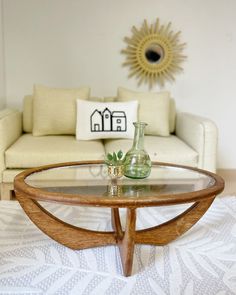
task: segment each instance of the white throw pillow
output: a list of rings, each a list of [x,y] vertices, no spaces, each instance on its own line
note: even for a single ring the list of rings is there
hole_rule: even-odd
[[[138,101],[131,101],[122,103],[116,102],[94,102],[77,99],[77,113],[76,136],[76,140],[85,140],[107,138],[133,138],[134,134],[134,129],[133,122],[137,121],[137,117]]]
[[[145,134],[154,135],[165,136],[169,136],[169,119],[170,101],[170,97],[169,92],[165,91],[161,92],[138,92],[126,89],[127,88],[118,87],[117,100],[119,102],[126,102],[132,100],[137,100],[139,104],[138,115],[138,120],[144,122],[148,124],[145,130]]]

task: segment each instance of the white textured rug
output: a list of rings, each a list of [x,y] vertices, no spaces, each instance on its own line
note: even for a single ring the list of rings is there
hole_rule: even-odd
[[[96,295],[105,294],[132,294],[183,295],[199,294],[204,295],[223,295],[236,294],[236,197],[231,196],[216,199],[211,207],[205,215],[192,229],[179,239],[164,247],[137,245],[135,251],[133,270],[133,276],[126,278],[122,276],[122,270],[117,247],[111,246],[75,251],[69,249],[55,242],[41,232],[27,217],[17,202],[11,201],[0,201],[0,294],[35,294],[39,295],[52,294],[92,294]],[[110,210],[101,208],[85,208],[47,204],[48,209],[68,222],[93,229],[110,230]],[[169,219],[186,208],[183,204],[177,206],[142,209],[138,210],[138,227],[142,228],[151,226]]]

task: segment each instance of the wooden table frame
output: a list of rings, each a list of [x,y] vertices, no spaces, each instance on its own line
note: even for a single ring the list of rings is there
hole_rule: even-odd
[[[199,169],[178,165],[163,163],[152,163],[156,165],[176,167],[193,170],[213,178],[216,182],[211,187],[198,191],[181,194],[175,196],[166,194],[162,198],[148,197],[142,197],[137,200],[130,199],[122,197],[116,198],[97,198],[97,196],[86,197],[81,195],[73,195],[61,193],[49,192],[42,189],[32,187],[26,184],[24,180],[28,176],[33,173],[58,167],[92,164],[102,164],[102,161],[88,161],[84,162],[74,162],[49,165],[27,170],[17,175],[14,181],[14,188],[17,199],[27,215],[38,228],[54,240],[72,249],[83,249],[108,245],[111,244],[119,246],[124,275],[130,277],[132,270],[134,248],[135,244],[165,245],[179,237],[192,227],[203,215],[208,209],[218,194],[224,190],[224,180],[219,176],[213,173]],[[74,226],[63,221],[54,216],[41,206],[38,201],[52,201],[64,204],[111,207],[111,220],[114,231],[106,232],[89,230]],[[136,209],[142,207],[172,205],[181,203],[193,203],[192,206],[176,217],[160,225],[141,230],[136,230]],[[122,229],[119,212],[120,207],[126,208],[127,212],[125,229]]]

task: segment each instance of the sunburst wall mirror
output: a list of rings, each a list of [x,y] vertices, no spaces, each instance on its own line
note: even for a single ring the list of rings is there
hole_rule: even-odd
[[[159,19],[157,19],[155,23],[149,26],[145,19],[140,29],[138,29],[133,25],[132,30],[133,35],[130,37],[125,37],[124,39],[127,44],[127,48],[121,51],[126,55],[126,60],[123,64],[124,66],[128,66],[130,71],[129,77],[136,76],[139,83],[145,82],[149,84],[150,88],[157,83],[163,86],[166,80],[175,80],[174,76],[178,72],[183,70],[181,65],[186,56],[182,54],[184,48],[187,43],[180,43],[179,38],[180,32],[174,33],[171,29],[171,23],[165,26],[160,24]]]

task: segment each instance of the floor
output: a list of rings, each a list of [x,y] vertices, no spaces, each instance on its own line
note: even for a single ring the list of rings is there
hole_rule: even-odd
[[[91,248],[82,250],[72,250],[56,242],[48,237],[34,225],[20,207],[19,203],[10,201],[0,202],[0,294],[26,294],[43,295],[62,294],[66,295],[105,294],[127,295],[136,294],[163,294],[226,295],[236,295],[236,262],[235,258],[236,248],[236,199],[233,195],[216,198],[211,207],[195,226],[180,238],[164,246],[146,245],[135,245],[132,276],[124,277],[117,247],[113,246]],[[70,206],[61,206],[55,203],[46,203],[44,208],[66,222],[85,228],[89,225],[90,229],[102,231],[111,230],[110,217],[110,212],[107,208]],[[174,206],[152,207],[142,208],[139,212],[136,228],[141,229],[154,226],[171,219],[189,207],[181,204]],[[123,211],[121,217],[125,223],[125,212]]]

